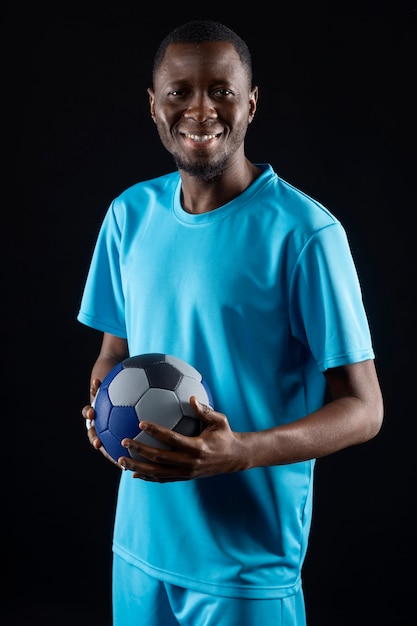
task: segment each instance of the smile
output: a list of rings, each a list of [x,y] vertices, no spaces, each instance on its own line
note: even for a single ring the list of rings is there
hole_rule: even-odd
[[[190,134],[186,133],[187,134],[184,134],[185,138],[191,139],[192,140],[196,142],[204,143],[216,138],[218,135],[214,134],[210,134],[200,135]]]

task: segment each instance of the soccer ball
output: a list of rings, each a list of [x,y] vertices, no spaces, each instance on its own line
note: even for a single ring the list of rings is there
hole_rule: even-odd
[[[148,353],[127,358],[115,366],[107,375],[102,382],[92,404],[95,410],[94,425],[97,433],[107,453],[116,461],[121,456],[130,456],[138,460],[148,460],[121,446],[121,440],[126,437],[159,448],[167,449],[167,446],[139,428],[139,422],[144,419],[188,436],[197,436],[203,430],[203,423],[197,417],[189,402],[190,396],[195,395],[200,402],[213,406],[212,396],[209,388],[202,376],[194,367],[177,357],[161,353]]]

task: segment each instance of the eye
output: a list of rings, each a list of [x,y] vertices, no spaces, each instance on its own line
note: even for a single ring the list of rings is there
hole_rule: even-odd
[[[217,95],[223,97],[233,95],[233,93],[231,90],[224,88],[218,88],[214,93],[214,95]]]
[[[178,89],[176,90],[170,91],[168,95],[172,97],[183,97],[185,94],[186,93],[185,90]]]

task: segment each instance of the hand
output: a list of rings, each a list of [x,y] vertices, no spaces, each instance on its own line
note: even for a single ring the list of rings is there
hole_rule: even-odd
[[[110,460],[114,464],[121,467],[106,451],[101,442],[96,432],[94,421],[95,412],[93,406],[89,404],[84,406],[82,410],[82,415],[86,421],[87,433],[90,443],[95,449],[100,451],[106,459]],[[96,395],[101,383],[100,379],[93,379],[90,389],[90,394],[93,399]]]
[[[244,444],[245,434],[233,432],[225,415],[215,411],[211,407],[201,404],[193,395],[190,401],[197,415],[205,424],[205,428],[199,436],[189,437],[150,422],[140,421],[140,428],[149,434],[173,449],[169,450],[152,447],[131,439],[124,439],[121,444],[136,454],[145,457],[148,461],[138,461],[128,456],[118,458],[119,466],[133,471],[133,477],[161,483],[207,477],[219,474],[239,471],[248,468]]]

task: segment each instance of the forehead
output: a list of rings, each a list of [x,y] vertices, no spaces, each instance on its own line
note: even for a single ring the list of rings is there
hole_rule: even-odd
[[[193,44],[173,43],[169,44],[165,52],[162,62],[155,75],[155,83],[179,80],[187,80],[204,76],[212,80],[235,80],[239,77],[247,77],[245,68],[234,46],[229,42],[208,42]]]

